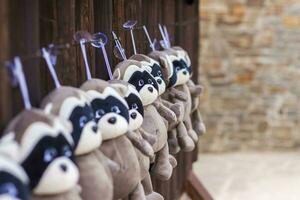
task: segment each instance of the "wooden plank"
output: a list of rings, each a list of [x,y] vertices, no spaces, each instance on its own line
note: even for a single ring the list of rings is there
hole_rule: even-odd
[[[39,22],[38,24],[39,15],[38,8],[39,4],[39,0],[29,0],[25,2],[21,2],[17,0],[9,0],[9,33],[10,57],[18,55],[26,56],[35,53],[39,46]],[[39,63],[38,59],[31,58],[29,59],[23,59],[24,71],[25,75],[27,78],[27,84],[29,88],[29,93],[32,104],[37,106],[41,97],[41,89],[39,84],[35,84],[40,82],[39,69]],[[21,96],[18,88],[14,88],[12,93],[11,106],[12,106],[11,110],[13,115],[17,114],[21,110],[24,108]]]
[[[4,66],[0,66],[0,78],[1,82],[0,87],[0,94],[1,92],[0,99],[0,136],[2,131],[5,127],[12,114],[11,107],[11,102],[10,98],[11,94],[9,82],[7,74],[5,69]],[[0,52],[0,57],[1,65],[4,65],[3,61],[9,58],[9,25],[8,21],[9,19],[9,13],[8,0],[4,0],[0,1],[0,19],[1,23],[0,36],[0,41],[1,45]]]
[[[185,190],[191,199],[196,200],[213,200],[212,196],[211,196],[203,185],[199,180],[195,174],[191,171],[188,177],[188,180],[185,185]]]
[[[94,33],[94,1],[92,0],[76,0],[75,13],[75,31],[83,30],[92,33]],[[86,77],[86,73],[85,66],[80,47],[79,45],[76,45],[76,58],[77,80],[77,84],[80,85],[87,79]],[[94,48],[90,45],[86,45],[88,59],[90,67],[91,73],[95,75],[95,48]]]
[[[76,31],[75,12],[75,7],[76,3],[75,0],[63,0],[65,1],[56,0],[55,5],[55,15],[56,27],[54,36],[55,36],[54,40],[56,44],[60,44],[71,43],[73,42],[73,36]],[[71,48],[65,51],[64,51],[58,56],[57,61],[57,65],[56,69],[59,79],[62,84],[73,86],[79,86],[77,79],[76,60],[74,59],[77,56],[75,48]]]
[[[113,6],[113,1],[109,0],[104,0],[98,1],[100,0],[94,0],[94,16],[95,26],[94,28],[95,32],[102,32],[110,36],[110,33],[112,29],[112,18],[113,14],[112,10]],[[97,49],[95,54],[96,72],[95,78],[96,77],[101,78],[105,80],[108,80],[108,74],[106,70],[105,63],[100,49]],[[112,43],[110,40],[106,46],[107,53],[110,61],[111,63],[112,51]]]

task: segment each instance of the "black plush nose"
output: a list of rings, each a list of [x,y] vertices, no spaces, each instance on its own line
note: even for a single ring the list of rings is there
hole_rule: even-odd
[[[182,72],[184,73],[182,74],[187,75],[187,71],[186,70]]]
[[[116,117],[110,117],[108,120],[109,123],[111,124],[115,124],[116,122]]]
[[[67,166],[65,164],[61,164],[60,167],[62,171],[66,172],[67,170]]]
[[[130,118],[135,119],[137,116],[136,112],[134,112],[129,115],[132,117]]]
[[[153,90],[153,87],[148,87],[148,89],[152,94]]]
[[[161,78],[160,80],[159,78],[157,81],[158,84],[161,84],[162,82]]]
[[[96,133],[98,129],[99,128],[95,125],[93,126],[92,127],[93,132],[95,132]]]

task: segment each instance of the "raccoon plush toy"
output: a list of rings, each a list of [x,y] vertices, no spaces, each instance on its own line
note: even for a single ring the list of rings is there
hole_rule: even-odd
[[[93,108],[96,121],[103,136],[103,142],[100,149],[105,155],[120,165],[120,169],[117,173],[113,173],[114,195],[113,199],[120,199],[129,197],[134,200],[145,199],[145,194],[142,185],[141,186],[140,167],[139,162],[134,148],[132,144],[125,134],[127,133],[129,126],[129,117],[128,106],[124,98],[121,97],[116,90],[112,88],[108,82],[98,79],[90,79],[84,83],[81,87],[88,95],[91,101],[92,108]]]
[[[30,180],[30,188],[32,192],[32,200],[55,200],[59,199],[72,200],[81,200],[78,189],[76,186],[79,176],[78,168],[76,166],[73,161],[73,154],[74,142],[71,136],[72,126],[68,122],[51,115],[46,115],[43,111],[36,109],[32,109],[28,110],[24,110],[12,120],[4,134],[15,134],[15,140],[20,147],[17,159],[18,161],[24,169]]]
[[[181,87],[189,80],[189,74],[186,68],[178,61],[177,54],[174,50],[169,49],[162,51],[154,51],[149,54],[150,57],[160,62],[162,69],[163,74],[165,78],[167,85],[167,89],[163,96],[164,99],[170,101],[174,103],[178,103],[182,105],[184,109],[184,113],[183,120],[178,123],[175,128],[169,131],[169,136],[168,141],[170,145],[170,152],[176,154],[179,150],[188,151],[192,151],[195,146],[193,139],[195,139],[195,133],[189,125],[190,120],[191,100],[190,95],[183,91]],[[181,98],[175,93],[181,93],[186,99]]]
[[[158,85],[158,92],[159,96],[155,102],[154,103],[159,112],[168,122],[169,127],[172,127],[172,125],[177,123],[177,120],[180,120],[183,116],[183,109],[180,104],[176,104],[178,103],[172,104],[171,102],[163,100],[160,96],[165,92],[166,88],[166,84],[159,63],[153,59],[145,55],[141,54],[136,54],[130,57],[131,60],[135,60],[141,62],[144,67],[148,70],[155,79]]]
[[[177,165],[175,158],[171,155],[169,153],[167,138],[167,129],[165,121],[164,121],[153,104],[158,97],[158,86],[156,81],[146,69],[142,65],[140,62],[133,60],[126,60],[119,63],[116,67],[116,69],[113,74],[114,78],[118,80],[123,80],[133,85],[140,95],[144,108],[144,120],[142,124],[142,128],[149,133],[157,137],[157,141],[152,145],[156,155],[153,166],[151,168],[151,173],[158,178],[162,180],[166,180],[170,178],[172,173],[173,167]]]
[[[101,152],[98,152],[102,141],[102,134],[96,123],[94,113],[87,95],[84,91],[76,88],[63,86],[65,87],[60,87],[50,93],[42,102],[41,107],[47,112],[68,120],[73,124],[73,130],[71,134],[74,141],[75,160],[78,165],[80,174],[79,183],[82,189],[81,195],[84,200],[92,200],[97,199],[101,194],[101,199],[108,200],[112,199],[113,195],[113,187],[111,173],[104,167],[103,160],[99,161],[98,154]]]
[[[200,101],[199,100],[199,96],[201,95],[203,88],[201,85],[195,85],[191,78],[192,76],[192,71],[191,62],[188,54],[185,50],[180,47],[172,47],[177,53],[181,59],[180,61],[188,70],[190,75],[190,79],[187,83],[187,85],[190,91],[192,99],[191,115],[193,120],[192,125],[193,123],[193,128],[199,136],[206,132],[206,128],[201,116],[200,110],[199,109],[199,105]]]
[[[7,139],[3,138],[0,142],[0,149],[1,147],[0,154],[0,200],[29,200],[30,198],[29,185],[29,181],[28,177],[23,169],[16,161],[18,154],[18,145],[13,141],[3,141]],[[15,136],[13,133],[6,135],[10,138]]]
[[[152,183],[149,172],[150,164],[150,158],[154,157],[154,152],[152,146],[142,136],[145,131],[141,127],[143,122],[144,114],[144,110],[142,102],[139,94],[137,90],[130,84],[124,81],[120,80],[113,80],[109,82],[112,87],[116,89],[119,93],[126,101],[128,105],[129,109],[129,131],[126,135],[130,134],[129,138],[133,144],[136,148],[136,152],[139,160],[141,171],[141,177],[146,197],[147,200],[163,200],[163,197],[159,194],[153,191]],[[147,148],[151,148],[151,151],[147,150]]]

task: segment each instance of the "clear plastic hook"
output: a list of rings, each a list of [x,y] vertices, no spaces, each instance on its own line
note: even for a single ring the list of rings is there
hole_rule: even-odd
[[[50,47],[50,50],[45,48],[42,48],[42,55],[46,62],[51,75],[54,82],[55,83],[55,87],[57,88],[61,87],[61,85],[58,79],[55,69],[54,64],[51,59],[51,56],[55,56],[56,58],[56,55],[51,54],[52,52]]]
[[[108,41],[108,39],[106,35],[103,33],[99,32],[94,34],[93,33],[91,42],[92,46],[93,46],[97,48],[101,48],[101,47],[106,45]]]
[[[122,46],[120,42],[118,37],[117,36],[113,30],[112,33],[115,43],[114,52],[114,54],[115,56],[120,59],[125,60],[127,59],[124,48]]]
[[[137,54],[135,42],[133,31],[134,26],[137,24],[137,21],[133,20],[130,20],[128,21],[123,24],[123,28],[129,30],[130,30],[131,37],[133,48],[134,54]]]
[[[155,46],[152,40],[151,39],[147,29],[145,25],[144,24],[143,29],[147,37],[148,41],[150,45],[149,45],[152,50],[153,51],[157,50],[155,48]]]
[[[79,31],[74,34],[74,39],[75,41],[80,43],[81,50],[83,57],[85,65],[86,71],[87,80],[89,80],[91,79],[91,75],[90,68],[87,57],[86,49],[85,45],[86,43],[91,41],[92,39],[92,37],[90,33],[85,31]]]
[[[107,70],[110,80],[114,79],[113,78],[111,67],[108,58],[107,53],[105,47],[108,41],[108,37],[103,33],[100,32],[93,34],[92,39],[92,46],[96,47],[97,48],[101,48]]]
[[[166,49],[167,48],[169,47],[167,39],[161,24],[157,25],[159,26],[160,33],[162,37],[163,41],[164,44],[162,46],[162,42],[160,42],[162,47]]]
[[[14,62],[11,62],[7,63],[7,66],[10,72],[10,73],[14,79],[14,83],[15,85],[19,85],[21,92],[25,108],[26,109],[31,109],[32,107],[29,96],[28,89],[26,81],[23,70],[23,67],[21,62],[20,57],[15,57],[13,61]]]

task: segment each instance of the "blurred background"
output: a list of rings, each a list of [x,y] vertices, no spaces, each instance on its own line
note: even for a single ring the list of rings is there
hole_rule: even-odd
[[[200,81],[206,87],[201,99],[202,114],[207,126],[207,134],[201,138],[199,149],[199,159],[194,168],[206,187],[216,199],[240,200],[251,199],[300,199],[300,192],[298,187],[300,183],[300,157],[299,153],[300,139],[299,129],[300,111],[300,58],[299,54],[300,34],[300,0],[201,0],[200,10],[201,30]]]

